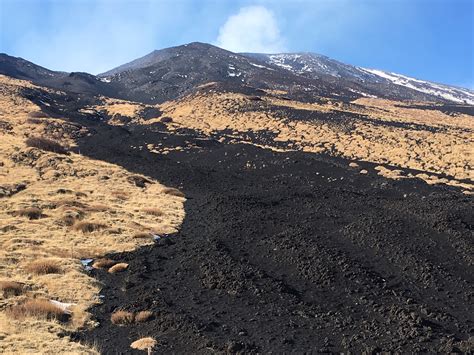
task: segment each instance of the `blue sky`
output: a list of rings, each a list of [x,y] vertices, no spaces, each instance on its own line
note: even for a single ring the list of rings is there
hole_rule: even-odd
[[[423,79],[466,87],[474,89],[474,0],[176,0],[172,1],[138,0],[0,0],[0,52],[22,57],[52,70],[102,72],[160,48],[196,41],[213,43],[234,51],[256,51],[271,52],[300,51],[320,53],[350,64],[391,71]]]

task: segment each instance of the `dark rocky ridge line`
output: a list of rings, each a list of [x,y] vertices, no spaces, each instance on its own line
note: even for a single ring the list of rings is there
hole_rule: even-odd
[[[307,54],[312,69],[308,73],[286,68],[269,61],[267,56],[259,54],[237,54],[208,44],[196,42],[155,51],[143,57],[122,65],[98,76],[85,73],[67,73],[48,70],[23,59],[0,54],[0,74],[31,81],[37,84],[69,92],[105,96],[153,104],[175,99],[191,93],[200,85],[213,81],[238,86],[250,86],[260,89],[286,90],[292,98],[308,96],[310,100],[317,100],[319,96],[339,100],[352,100],[368,95],[395,100],[435,101],[449,103],[447,99],[398,85],[368,72],[364,73],[356,70],[358,68],[313,54]],[[457,93],[459,88],[453,88]],[[451,87],[445,86],[446,91]]]

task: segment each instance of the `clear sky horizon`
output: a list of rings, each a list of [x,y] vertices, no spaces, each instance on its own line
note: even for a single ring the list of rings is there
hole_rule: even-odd
[[[52,70],[83,71],[98,74],[142,56],[154,50],[196,41],[210,43],[235,52],[316,52],[349,64],[394,72],[426,80],[474,89],[474,0],[173,0],[0,0],[0,52],[20,57]]]

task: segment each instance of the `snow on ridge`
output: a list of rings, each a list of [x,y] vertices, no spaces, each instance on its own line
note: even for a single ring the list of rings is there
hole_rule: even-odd
[[[274,69],[261,65],[255,63],[249,62],[249,64],[255,67],[269,70],[274,70]]]
[[[446,99],[446,100],[458,103],[466,103],[474,106],[474,93],[471,93],[470,91],[439,84],[437,84],[409,77],[399,74],[373,69],[359,68],[364,71],[385,79],[397,85],[403,86],[417,91]]]

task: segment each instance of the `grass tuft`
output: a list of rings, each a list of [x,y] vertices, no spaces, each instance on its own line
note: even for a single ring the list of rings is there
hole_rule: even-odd
[[[164,190],[163,188],[163,193],[173,196],[180,197],[185,197],[184,193],[183,193],[179,190],[175,188],[165,188]]]
[[[106,225],[100,223],[84,221],[82,221],[74,224],[74,229],[83,233],[90,233],[106,228]]]
[[[60,154],[67,154],[67,150],[59,143],[55,141],[46,138],[40,137],[31,137],[26,140],[26,144],[28,147],[32,147],[40,149],[46,151],[48,151]]]
[[[38,275],[51,274],[57,274],[62,272],[61,268],[57,262],[52,260],[45,259],[43,260],[38,260],[31,263],[26,266],[24,269],[30,273]]]
[[[141,323],[146,322],[152,319],[153,317],[153,312],[149,311],[141,311],[135,314],[135,322],[137,323]]]
[[[164,214],[164,213],[161,209],[157,208],[146,208],[142,210],[149,215],[158,216],[156,217],[165,215]]]
[[[150,239],[152,235],[151,234],[151,233],[144,232],[140,232],[135,234],[134,233],[133,238],[142,239]]]
[[[32,208],[26,208],[20,209],[12,213],[15,217],[16,216],[26,217],[31,220],[34,220],[39,219],[45,216],[43,214],[41,209],[34,207],[30,207]]]
[[[8,297],[17,296],[23,293],[24,289],[24,285],[18,282],[12,281],[0,281],[0,291],[2,291],[3,295],[3,297],[8,298]]]
[[[125,271],[128,267],[129,265],[126,263],[118,263],[109,268],[108,271],[110,273],[116,273]]]
[[[148,337],[144,338],[142,338],[135,341],[129,346],[133,349],[135,349],[144,351],[146,350],[148,354],[149,355],[151,355],[153,348],[157,345],[157,341],[154,338]]]
[[[111,317],[111,321],[113,324],[120,325],[132,324],[133,323],[135,318],[134,313],[123,310],[119,310],[112,313]]]
[[[31,118],[48,118],[48,115],[44,113],[41,111],[32,111],[28,113],[28,117]]]
[[[12,306],[6,312],[8,316],[14,319],[23,319],[27,317],[32,317],[41,319],[44,318],[49,319],[66,320],[67,316],[63,310],[49,301],[45,299],[31,299],[24,302],[24,303]]]
[[[113,260],[105,258],[101,258],[103,259],[98,259],[93,263],[92,267],[98,269],[107,269],[117,264],[117,262]]]

